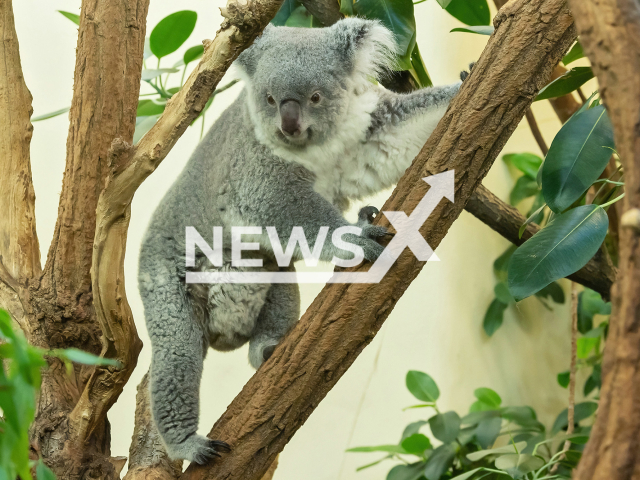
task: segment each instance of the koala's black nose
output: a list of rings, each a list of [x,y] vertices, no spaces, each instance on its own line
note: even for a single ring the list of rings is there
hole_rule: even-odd
[[[298,101],[294,100],[283,100],[280,105],[281,125],[281,129],[284,134],[290,136],[297,136],[301,134],[300,115],[300,105]]]

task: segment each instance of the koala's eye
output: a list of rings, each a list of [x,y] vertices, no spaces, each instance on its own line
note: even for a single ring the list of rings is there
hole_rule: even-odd
[[[320,101],[321,97],[319,93],[317,92],[311,96],[311,102],[313,103],[317,103]]]
[[[273,97],[269,94],[267,94],[267,100],[268,104],[273,105],[276,103]]]

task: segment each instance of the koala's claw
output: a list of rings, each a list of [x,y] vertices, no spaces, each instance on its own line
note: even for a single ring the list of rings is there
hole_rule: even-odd
[[[231,451],[230,445],[222,441],[214,440],[198,435],[194,434],[176,447],[172,448],[168,445],[168,453],[172,459],[181,458],[203,465],[209,462],[215,457],[221,457],[221,453],[227,453]]]
[[[265,348],[264,347],[263,354],[263,361],[267,361],[272,355],[275,350],[276,346],[277,345],[272,345]]]
[[[375,218],[379,213],[379,210],[374,206],[366,206],[359,211],[358,216],[359,222],[366,222],[371,224]]]
[[[469,76],[475,64],[475,62],[471,62],[469,65],[469,70],[467,71],[465,70],[461,71],[460,76],[461,81],[463,81],[464,82]]]

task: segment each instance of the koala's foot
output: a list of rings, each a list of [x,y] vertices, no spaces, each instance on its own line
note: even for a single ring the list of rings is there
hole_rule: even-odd
[[[267,339],[253,340],[253,338],[249,345],[249,362],[256,370],[267,360],[271,357],[278,343],[278,342],[272,339]]]
[[[464,82],[469,76],[475,64],[475,62],[471,62],[469,65],[469,70],[467,71],[465,70],[461,71],[460,76],[461,81],[463,81]]]
[[[227,453],[231,450],[228,444],[224,442],[210,439],[199,435],[194,434],[181,443],[176,445],[166,445],[167,452],[172,459],[183,459],[203,465],[207,463],[215,457],[221,457],[220,453]]]

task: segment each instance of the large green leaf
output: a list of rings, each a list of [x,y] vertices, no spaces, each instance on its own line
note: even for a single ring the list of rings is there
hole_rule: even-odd
[[[355,15],[366,18],[379,20],[388,28],[393,32],[402,56],[411,54],[410,46],[415,42],[414,36],[416,31],[416,25],[414,15],[414,6],[412,0],[357,0],[353,5],[353,11]]]
[[[161,20],[155,27],[151,33],[150,38],[150,49],[157,58],[161,58],[174,52],[186,41],[194,30],[197,19],[197,12],[189,10],[182,10],[169,15]]]
[[[491,337],[502,325],[504,316],[504,312],[508,306],[508,305],[496,298],[490,304],[485,314],[483,321],[483,328],[487,336]]]
[[[449,443],[455,440],[459,432],[461,423],[461,419],[455,411],[444,412],[446,413],[437,414],[429,419],[429,423],[433,436],[444,443]]]
[[[406,386],[413,396],[420,400],[427,402],[434,402],[439,398],[440,392],[434,380],[426,373],[412,370],[407,373],[406,378]]]
[[[578,207],[556,217],[544,228],[518,248],[514,253],[508,266],[508,284],[513,297],[518,301],[539,291],[553,281],[571,274],[583,267],[596,252],[605,238],[608,227],[608,217],[603,209],[596,205],[586,205]]]
[[[452,444],[444,444],[433,451],[427,462],[424,472],[424,476],[429,480],[439,480],[452,464],[456,453],[456,447]]]
[[[417,43],[416,43],[411,54],[411,65],[419,82],[421,87],[429,87],[433,85],[433,84],[420,53]]]
[[[535,99],[534,101],[546,100],[547,99],[559,97],[567,94],[576,90],[590,79],[594,78],[594,73],[590,67],[575,67],[560,77],[554,80],[543,88]]]
[[[491,18],[489,7],[486,0],[452,0],[445,9],[449,13],[464,24],[472,26],[489,25]]]
[[[576,114],[563,126],[554,139],[550,147],[542,168],[542,191],[548,205],[554,212],[559,213],[571,206],[599,177],[604,170],[612,153],[611,149],[614,147],[613,128],[604,106],[598,106]]]
[[[288,27],[309,28],[314,28],[323,27],[322,23],[318,20],[310,13],[307,10],[303,5],[301,5],[294,10],[286,21],[284,25]]]

